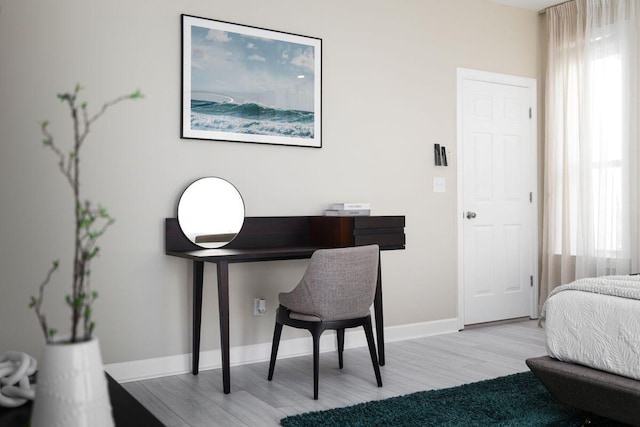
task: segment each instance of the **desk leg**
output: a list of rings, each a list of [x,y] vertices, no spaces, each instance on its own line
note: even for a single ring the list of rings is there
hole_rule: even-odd
[[[377,340],[379,365],[384,367],[385,363],[384,332],[383,311],[382,289],[381,270],[381,260],[379,256],[378,273],[375,297],[374,300],[374,308]]]
[[[203,285],[203,278],[204,262],[200,261],[193,261],[193,320],[192,353],[192,374],[197,375],[199,371],[200,338],[201,334],[201,321],[202,307]]]
[[[218,298],[219,312],[220,334],[221,344],[222,366],[223,384],[224,394],[230,394],[230,367],[229,330],[229,311],[228,262],[224,261],[217,261]]]

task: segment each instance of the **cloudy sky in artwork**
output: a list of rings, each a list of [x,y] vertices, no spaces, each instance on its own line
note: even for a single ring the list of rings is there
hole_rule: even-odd
[[[231,98],[236,103],[253,102],[270,107],[308,111],[314,111],[314,46],[232,32],[222,31],[216,29],[193,26],[191,30],[191,89],[193,99],[203,99],[208,100],[206,94],[211,94],[210,100],[226,99]]]

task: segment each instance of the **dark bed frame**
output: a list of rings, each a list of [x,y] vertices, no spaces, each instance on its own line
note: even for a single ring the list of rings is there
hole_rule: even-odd
[[[635,426],[640,426],[640,381],[575,364],[559,361],[548,356],[526,359],[527,365],[535,375],[558,401],[567,405],[598,415]]]

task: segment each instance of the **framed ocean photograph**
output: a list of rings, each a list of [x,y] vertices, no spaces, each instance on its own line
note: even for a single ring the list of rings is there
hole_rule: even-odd
[[[321,125],[321,72],[322,68],[321,39],[191,16],[182,14],[182,103],[181,138],[299,146],[320,148],[322,144]]]

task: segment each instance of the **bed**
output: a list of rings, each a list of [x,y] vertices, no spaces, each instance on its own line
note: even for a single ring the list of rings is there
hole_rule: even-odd
[[[541,317],[545,327],[548,355],[526,360],[529,367],[556,399],[571,406],[624,423],[640,426],[640,276],[608,276],[599,278],[582,279],[554,290],[545,303]]]

